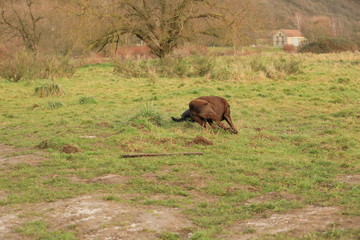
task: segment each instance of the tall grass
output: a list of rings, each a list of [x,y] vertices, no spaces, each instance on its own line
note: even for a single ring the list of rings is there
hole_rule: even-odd
[[[281,79],[289,75],[296,75],[301,73],[302,63],[300,59],[295,56],[282,55],[270,58],[266,56],[236,56],[228,58],[215,57],[210,55],[204,56],[176,57],[170,57],[162,59],[148,60],[115,60],[115,72],[125,78],[135,78],[139,77],[152,79],[168,77],[173,78],[178,78],[189,77],[187,78],[206,77],[216,80],[242,79],[244,76],[263,75],[270,79]]]
[[[123,77],[128,78],[134,78],[138,77],[149,78],[154,78],[154,73],[159,77],[169,77],[174,78],[181,77],[179,78],[188,77],[202,77],[208,74],[213,70],[215,63],[214,57],[209,56],[193,56],[189,57],[167,57],[162,59],[146,60],[115,60],[115,72]]]
[[[253,59],[250,63],[251,69],[255,72],[260,72],[264,73],[267,78],[273,79],[282,78],[288,75],[299,74],[301,73],[301,61],[297,59],[293,58],[287,58],[279,57],[281,58],[276,58],[271,60],[263,58],[259,58]]]
[[[2,58],[0,62],[0,76],[5,79],[9,81],[16,82],[23,80],[44,79],[53,79],[59,77],[67,77],[71,76],[74,72],[74,68],[70,62],[70,58],[67,56],[61,56],[38,53],[33,52],[25,50],[19,50],[14,54],[10,54]]]

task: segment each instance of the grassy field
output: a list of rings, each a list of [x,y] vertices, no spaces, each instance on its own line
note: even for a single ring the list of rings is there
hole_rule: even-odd
[[[216,68],[225,62],[231,63],[238,75],[217,81],[216,77],[162,77],[124,78],[115,73],[113,64],[99,64],[83,66],[69,79],[55,79],[66,95],[41,98],[33,94],[35,89],[50,80],[26,81],[15,83],[0,80],[0,143],[16,147],[19,151],[15,155],[36,154],[40,151],[46,158],[37,164],[0,165],[0,205],[2,209],[13,209],[23,205],[47,203],[89,195],[95,195],[108,202],[125,204],[144,209],[155,206],[177,209],[193,224],[185,232],[162,232],[154,237],[160,239],[231,239],[234,224],[254,218],[266,218],[274,214],[283,214],[310,206],[327,207],[339,207],[341,216],[355,218],[360,216],[360,183],[350,184],[341,179],[360,175],[360,53],[291,56],[273,53],[261,57],[267,65],[276,59],[296,59],[301,62],[300,71],[295,74],[268,74],[251,66],[261,56],[221,57],[216,58]],[[231,106],[233,120],[239,131],[237,136],[219,129],[205,131],[197,123],[172,123],[170,116],[178,117],[188,106],[188,102],[197,96],[215,95],[225,97]],[[17,233],[30,239],[50,239],[56,235],[61,239],[82,239],[76,228],[60,228],[34,210],[29,221],[16,228]],[[319,233],[316,229],[299,235],[286,233],[265,236],[255,235],[261,239],[357,239],[360,235],[359,226],[350,225],[344,227],[335,224]],[[128,153],[160,153],[195,152],[204,152],[203,156],[178,156],[126,159],[119,156]],[[95,180],[108,175],[121,177],[123,181],[111,184]],[[214,145],[203,145],[192,142],[197,137],[203,137]],[[249,227],[237,235],[255,234],[258,229]],[[80,151],[72,154],[63,153],[64,147],[70,147]]]

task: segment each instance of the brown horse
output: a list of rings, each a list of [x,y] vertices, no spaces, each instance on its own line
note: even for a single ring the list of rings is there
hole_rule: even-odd
[[[203,127],[207,128],[208,124],[214,129],[213,122],[214,122],[220,127],[226,130],[230,130],[231,129],[233,133],[237,134],[238,132],[235,127],[230,116],[230,106],[224,98],[215,96],[203,96],[205,97],[200,97],[193,100],[189,103],[189,109],[185,111],[180,119],[172,118],[175,121],[184,121],[188,118],[190,118],[194,121],[198,122]],[[221,123],[224,119],[228,123],[230,128]]]

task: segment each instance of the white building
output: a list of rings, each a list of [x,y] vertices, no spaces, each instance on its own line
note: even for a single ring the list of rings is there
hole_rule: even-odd
[[[292,45],[296,47],[298,47],[299,46],[301,42],[305,40],[305,38],[302,33],[298,30],[288,29],[280,29],[273,34],[273,45],[276,47],[282,47],[285,45]]]

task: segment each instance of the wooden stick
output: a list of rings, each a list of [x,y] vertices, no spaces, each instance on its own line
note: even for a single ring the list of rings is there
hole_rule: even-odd
[[[123,158],[129,158],[144,157],[148,157],[163,156],[180,155],[203,155],[203,153],[201,152],[186,152],[182,153],[152,153],[134,154],[125,154],[120,156]]]

